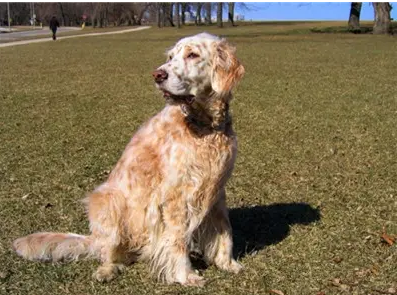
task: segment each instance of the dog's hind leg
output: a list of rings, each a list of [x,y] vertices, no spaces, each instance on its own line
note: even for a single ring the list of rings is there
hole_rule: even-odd
[[[88,196],[88,212],[91,230],[94,243],[94,248],[96,253],[100,258],[102,264],[92,276],[100,282],[107,282],[112,280],[118,276],[123,271],[125,267],[123,263],[124,256],[122,244],[123,244],[123,228],[124,230],[123,218],[126,209],[125,198],[123,194],[117,190],[101,186],[95,192]]]
[[[215,264],[220,269],[230,272],[237,273],[241,271],[242,267],[233,257],[233,249],[232,230],[228,215],[225,198],[226,198],[224,188],[220,193],[220,198],[206,217],[198,229],[196,235],[200,248],[203,252],[206,262],[210,264]]]

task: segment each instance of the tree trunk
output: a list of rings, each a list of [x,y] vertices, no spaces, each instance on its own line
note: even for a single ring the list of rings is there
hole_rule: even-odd
[[[210,25],[211,23],[211,2],[206,2],[208,3],[205,3],[206,12],[206,16],[205,21],[206,25]]]
[[[348,27],[349,31],[350,31],[354,33],[359,33],[361,32],[360,27],[360,14],[362,6],[362,3],[360,2],[352,2],[351,4],[350,17],[349,15]]]
[[[201,3],[197,3],[196,15],[195,22],[196,25],[201,25],[202,21],[201,16],[201,12],[203,4]]]
[[[223,8],[223,4],[222,2],[218,2],[217,7],[217,26],[219,27],[223,27],[222,16],[223,9],[221,8]]]
[[[160,29],[161,25],[161,5],[162,4],[158,3],[156,5],[157,15],[156,13],[157,20],[156,18],[157,22],[157,25]]]
[[[181,28],[180,10],[180,3],[176,2],[175,5],[175,9],[176,7],[175,11],[177,24],[177,28]]]
[[[229,2],[228,5],[228,18],[231,23],[232,26],[235,26],[234,19],[234,12],[235,2]]]
[[[173,5],[175,4],[171,3],[169,3],[165,6],[167,6],[168,12],[168,20],[171,26],[174,27],[175,27],[174,23],[173,22]]]
[[[108,25],[108,5],[105,5],[104,16],[104,26],[107,27]]]
[[[373,5],[375,13],[375,21],[373,29],[373,34],[390,34],[391,32],[391,21],[390,17],[391,5],[387,2],[373,2]]]
[[[128,25],[131,26],[131,25],[133,26],[137,25],[136,20],[134,16],[135,16],[135,11],[133,10],[129,10],[127,14],[128,20]]]
[[[142,10],[140,12],[138,16],[137,23],[138,25],[142,25],[142,20],[144,16],[145,12],[146,12],[150,5],[148,4],[146,4]]]
[[[64,12],[62,3],[59,3],[59,6],[61,11],[62,19],[62,23],[61,21],[63,27],[64,25],[65,27],[65,14]]]
[[[165,27],[166,25],[166,4],[162,3],[161,6],[161,17],[162,27]]]
[[[185,15],[187,6],[187,3],[181,3],[181,19],[182,25],[185,25],[186,23],[186,19]]]

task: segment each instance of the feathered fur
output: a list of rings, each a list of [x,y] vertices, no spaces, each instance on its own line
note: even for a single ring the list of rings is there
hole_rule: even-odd
[[[167,63],[157,69],[167,73],[167,79],[156,84],[164,92],[167,99],[166,107],[141,127],[133,137],[106,182],[86,197],[86,203],[91,233],[88,237],[72,234],[50,233],[38,233],[17,239],[14,243],[14,248],[19,255],[31,260],[56,261],[75,260],[84,257],[97,257],[103,262],[93,276],[100,281],[108,281],[116,277],[126,263],[141,260],[149,262],[152,271],[160,278],[169,283],[176,282],[186,285],[202,286],[204,281],[192,268],[189,256],[190,249],[195,247],[201,250],[207,263],[212,263],[224,270],[237,273],[242,267],[232,258],[232,234],[226,206],[225,184],[232,172],[237,152],[237,144],[229,112],[229,104],[232,97],[231,90],[242,77],[245,70],[235,56],[234,49],[223,39],[207,34],[201,34],[180,40],[169,52],[170,57]],[[194,97],[193,101],[183,99],[187,96]]]

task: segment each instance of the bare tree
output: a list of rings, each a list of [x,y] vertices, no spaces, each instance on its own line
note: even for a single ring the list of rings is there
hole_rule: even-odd
[[[145,3],[141,2],[143,3],[122,3],[126,9],[125,10],[128,14],[129,20],[129,24],[136,25],[142,25],[142,22],[146,12],[148,12],[153,6],[154,8],[154,3]],[[156,13],[153,14],[156,15]]]
[[[223,4],[222,2],[218,2],[217,5],[217,23],[218,27],[223,27],[222,17],[223,9]]]
[[[63,3],[59,2],[61,3],[58,3],[61,13],[62,16],[61,21],[61,26],[65,26],[65,18],[66,18],[63,7]]]
[[[229,2],[228,5],[228,19],[233,27],[234,25],[235,27],[234,18],[234,14],[235,2]]]
[[[92,2],[87,3],[57,2],[51,3],[35,3],[34,7],[37,21],[46,25],[53,16],[57,17],[62,26],[71,26],[80,25],[83,21],[82,16],[85,15],[88,17],[87,24],[92,24],[99,27],[107,26],[110,24],[117,26],[125,24],[132,25],[140,25],[146,13],[150,9],[156,10],[153,3],[108,3],[102,2],[98,3]],[[11,3],[11,10],[13,13],[13,23],[18,24],[29,24],[29,21],[32,16],[31,9],[29,3]],[[2,7],[0,4],[0,20],[3,14],[1,9]],[[157,16],[154,11],[153,16]]]
[[[177,24],[177,28],[181,28],[180,10],[180,3],[176,2],[175,5],[175,11]]]
[[[373,34],[390,34],[391,32],[391,23],[390,12],[392,8],[389,2],[380,2],[382,3],[374,2],[373,2],[373,4],[375,15],[375,21],[373,29]]]
[[[61,15],[60,20],[61,18],[61,25],[66,26],[71,26],[78,25],[82,22],[81,17],[83,13],[84,9],[84,7],[83,3],[60,2],[59,2],[58,5],[57,5]],[[104,15],[107,19],[108,9],[109,4],[107,4],[103,6],[104,10]]]
[[[212,23],[211,20],[211,4],[210,2],[206,2],[205,4],[206,14],[205,21],[206,25],[210,25]]]
[[[360,2],[352,2],[351,5],[350,14],[348,24],[348,29],[353,32],[355,33],[359,33],[361,31],[360,28],[360,14],[362,6],[362,3]]]
[[[156,15],[157,25],[160,29],[161,25],[161,5],[160,3],[156,3]]]
[[[36,17],[37,21],[42,23],[43,25],[47,25],[52,17],[52,16],[56,16],[60,19],[58,8],[58,4],[56,3],[35,3],[35,7]]]
[[[197,25],[201,25],[202,23],[201,13],[203,5],[204,4],[199,2],[197,3],[196,4],[196,11],[195,24]]]
[[[165,27],[166,25],[166,8],[167,4],[166,3],[162,3],[161,6],[161,19],[162,27]]]
[[[181,19],[182,25],[185,25],[186,23],[186,14],[188,7],[188,3],[181,3]]]
[[[108,16],[109,18],[109,3],[100,2],[98,3],[93,3],[92,20],[93,18],[93,26],[96,26],[100,28],[108,26],[109,21]]]
[[[156,10],[157,19],[157,23],[158,27],[165,27],[168,20],[170,26],[174,27],[175,26],[173,22],[173,9],[174,3],[157,3]]]
[[[133,3],[138,6],[138,14],[137,23],[138,25],[142,25],[142,21],[145,15],[148,12],[149,8],[154,4],[150,3]]]
[[[168,14],[167,14],[168,16],[168,20],[171,26],[174,27],[175,27],[175,26],[173,22],[173,9],[174,3],[168,3],[167,2],[166,7]]]
[[[12,23],[18,25],[29,24],[29,21],[31,17],[30,10],[30,3],[9,3],[11,14],[10,18],[12,19]]]

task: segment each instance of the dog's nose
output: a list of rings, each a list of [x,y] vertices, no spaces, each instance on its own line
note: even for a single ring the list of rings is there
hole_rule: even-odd
[[[167,79],[168,77],[168,73],[163,70],[156,70],[152,73],[152,77],[153,76],[156,83],[160,83]]]

